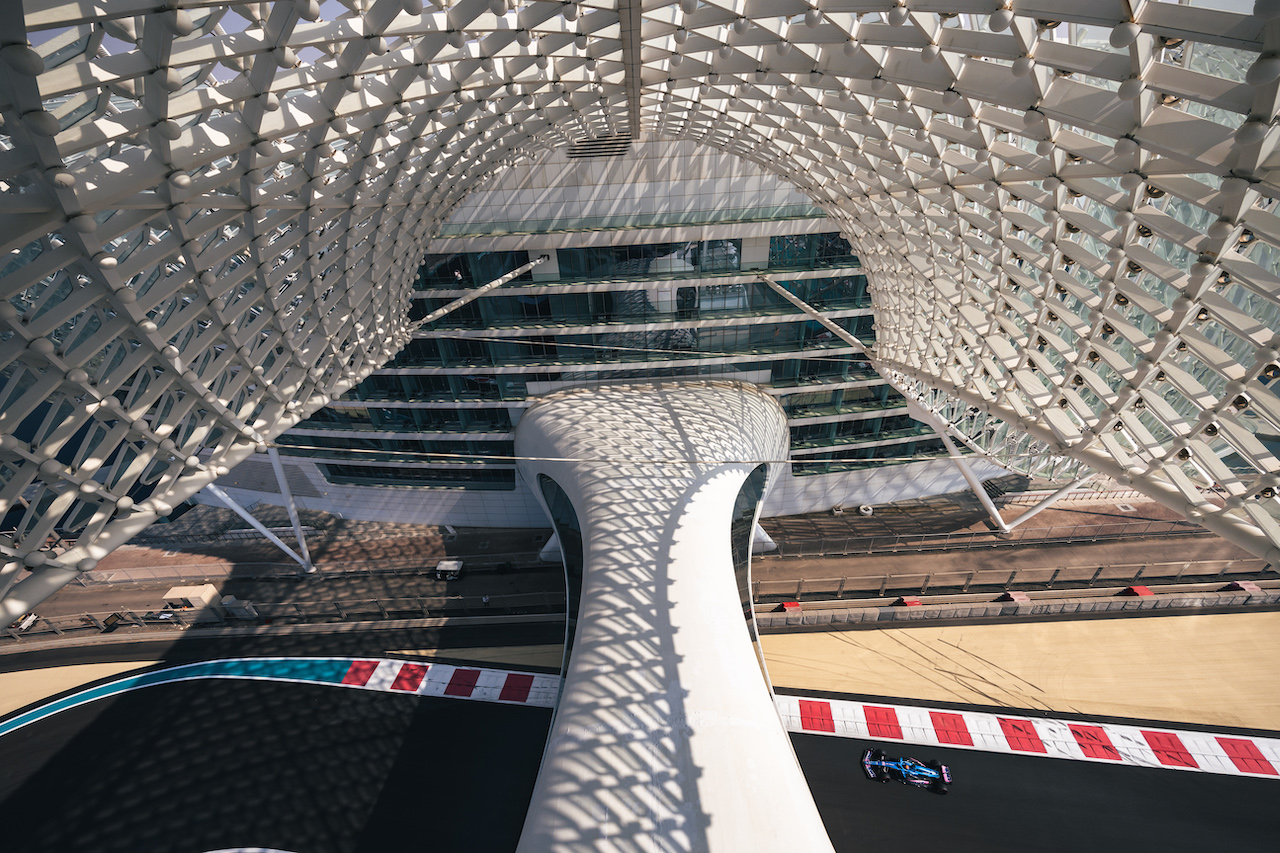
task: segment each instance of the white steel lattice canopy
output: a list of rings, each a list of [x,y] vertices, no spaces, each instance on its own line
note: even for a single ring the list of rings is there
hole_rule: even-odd
[[[405,312],[425,243],[469,191],[507,165],[585,137],[649,134],[694,139],[750,159],[799,185],[841,225],[870,274],[878,325],[877,366],[896,384],[985,445],[1009,446],[1008,428],[1031,437],[1012,446],[1100,469],[1173,506],[1258,553],[1275,557],[1280,403],[1270,384],[1280,372],[1280,220],[1276,213],[1277,1],[1031,0],[1005,6],[995,0],[785,0],[641,2],[338,0],[235,4],[210,0],[32,0],[0,7],[0,242],[0,504],[16,532],[1,541],[0,593],[28,569],[12,608],[37,600],[386,360],[409,338]],[[77,536],[72,549],[50,548],[56,529]]]

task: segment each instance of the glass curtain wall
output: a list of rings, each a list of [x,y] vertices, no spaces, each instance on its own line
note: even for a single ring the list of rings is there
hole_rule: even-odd
[[[736,375],[775,389],[791,423],[794,474],[826,473],[937,452],[936,440],[906,415],[905,403],[849,345],[801,312],[743,267],[741,238],[615,246],[570,247],[556,250],[560,273],[556,281],[535,281],[527,271],[510,285],[432,322],[383,369],[280,439],[296,454],[332,458],[323,469],[332,482],[495,489],[516,487],[508,439],[529,397],[529,383]],[[770,237],[767,273],[785,289],[830,315],[833,321],[867,344],[876,340],[866,279],[846,240],[835,232]],[[459,293],[488,282],[527,263],[528,251],[427,255],[419,272],[413,317],[421,317],[453,300]],[[415,460],[424,471],[407,474]]]

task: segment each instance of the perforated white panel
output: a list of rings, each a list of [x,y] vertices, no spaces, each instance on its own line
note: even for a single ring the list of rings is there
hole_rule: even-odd
[[[1025,448],[1106,470],[1262,554],[1273,554],[1280,403],[1270,386],[1280,371],[1280,221],[1274,213],[1279,4],[1207,0],[1182,3],[1085,0],[906,2],[549,2],[380,0],[258,3],[29,0],[0,8],[0,244],[0,511],[8,511],[0,592],[33,568],[6,607],[25,608],[389,357],[404,343],[411,281],[427,240],[466,194],[500,169],[544,147],[626,133],[686,137],[746,157],[796,183],[845,228],[872,279],[879,337],[875,362],[898,385],[971,431],[979,444],[1009,426],[1036,439]]]

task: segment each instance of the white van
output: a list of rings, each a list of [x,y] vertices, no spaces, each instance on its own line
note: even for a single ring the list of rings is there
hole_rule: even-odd
[[[463,561],[459,560],[443,560],[437,563],[435,570],[435,576],[437,580],[456,580],[461,576],[463,569]]]

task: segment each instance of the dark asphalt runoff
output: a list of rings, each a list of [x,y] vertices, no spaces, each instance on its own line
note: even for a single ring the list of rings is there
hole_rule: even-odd
[[[1100,851],[1272,851],[1280,849],[1280,812],[1274,804],[1280,793],[1280,781],[1167,770],[1109,766],[1087,762],[946,749],[800,734],[791,736],[795,749],[837,853],[876,851],[936,853],[1020,853]],[[890,757],[910,756],[925,761],[935,758],[951,768],[954,781],[947,796],[891,782],[882,784],[866,779],[860,763],[863,749],[882,748]]]
[[[0,849],[17,853],[189,853],[237,847],[262,847],[304,853],[335,851],[512,851],[517,845],[551,719],[549,709],[282,683],[210,680],[152,687],[70,710],[0,738]]]
[[[237,637],[206,635],[193,631],[172,634],[172,641],[140,640],[132,635],[118,635],[121,641],[41,649],[27,652],[14,650],[0,656],[0,673],[75,664],[154,659],[169,664],[230,657],[273,656],[380,656],[392,650],[465,648],[479,646],[516,646],[563,643],[565,627],[561,621],[540,623],[472,626],[454,624],[437,628],[382,628],[376,625],[334,625],[332,631],[323,633],[284,633]],[[447,650],[434,658],[447,661]]]

